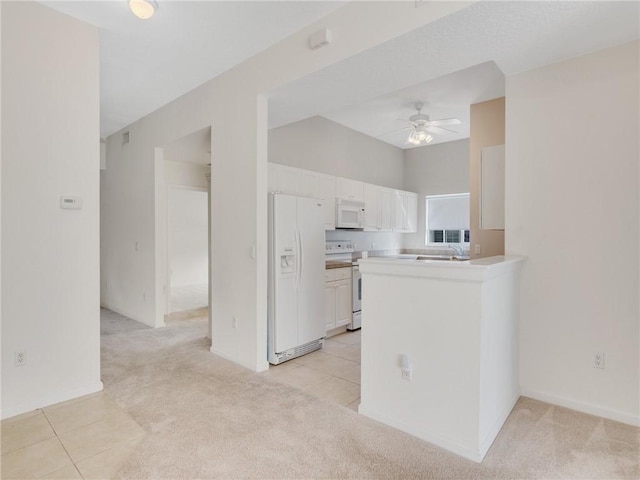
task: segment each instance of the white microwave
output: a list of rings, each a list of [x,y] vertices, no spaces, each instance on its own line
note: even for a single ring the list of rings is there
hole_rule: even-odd
[[[363,229],[365,221],[365,204],[362,202],[340,199],[336,199],[336,228],[341,229]]]

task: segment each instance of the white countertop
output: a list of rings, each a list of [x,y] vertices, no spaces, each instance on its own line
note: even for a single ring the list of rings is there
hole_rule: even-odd
[[[519,267],[526,258],[522,256],[510,255],[508,256],[496,256],[464,261],[450,260],[420,260],[408,258],[374,257],[359,260],[360,270],[362,274],[376,274],[431,278],[455,279],[471,281],[483,281],[505,273]]]

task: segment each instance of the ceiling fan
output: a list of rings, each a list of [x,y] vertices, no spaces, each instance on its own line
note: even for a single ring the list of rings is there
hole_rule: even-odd
[[[445,126],[456,125],[463,123],[459,119],[455,118],[442,119],[438,120],[430,120],[429,116],[420,112],[424,106],[424,102],[416,102],[414,106],[418,112],[407,119],[410,125],[398,131],[411,130],[407,142],[410,144],[415,145],[430,144],[433,140],[432,134],[436,134],[457,133],[457,132],[441,127]]]

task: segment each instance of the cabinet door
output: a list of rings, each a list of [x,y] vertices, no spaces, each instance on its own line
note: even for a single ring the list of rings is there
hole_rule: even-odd
[[[325,310],[326,326],[326,330],[330,330],[336,327],[336,289],[334,285],[335,282],[326,282],[325,285]]]
[[[301,187],[300,175],[298,169],[292,168],[294,167],[283,166],[280,171],[280,180],[281,184],[282,192],[289,195],[300,195]]]
[[[418,215],[417,210],[418,194],[410,192],[406,192],[407,204],[407,232],[417,232],[417,225]]]
[[[281,166],[278,164],[269,162],[268,165],[268,192],[282,192],[281,181]]]
[[[406,196],[404,192],[396,190],[394,195],[395,199],[395,207],[393,227],[393,231],[403,232],[405,229],[407,206]]]
[[[336,177],[336,197],[343,199],[357,201],[364,201],[364,186],[363,182],[353,180],[340,177]]]
[[[337,327],[345,325],[351,322],[352,314],[352,283],[350,279],[344,280],[336,281],[336,301],[335,305],[336,311],[336,319],[335,323]]]
[[[394,196],[393,190],[382,188],[380,196],[380,231],[392,231],[393,227]]]
[[[335,230],[335,225],[336,213],[335,209],[336,187],[335,177],[333,176],[323,174],[319,174],[318,180],[320,196],[324,201],[325,230]]]
[[[378,231],[380,228],[380,187],[370,184],[364,184],[365,221],[364,230],[367,231]]]

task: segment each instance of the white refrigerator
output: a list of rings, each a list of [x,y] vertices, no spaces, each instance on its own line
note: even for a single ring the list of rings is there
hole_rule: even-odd
[[[324,299],[325,240],[323,204],[322,200],[274,193],[269,195],[269,274],[268,297],[268,361],[273,364],[279,364],[323,347],[326,332],[325,326]]]

